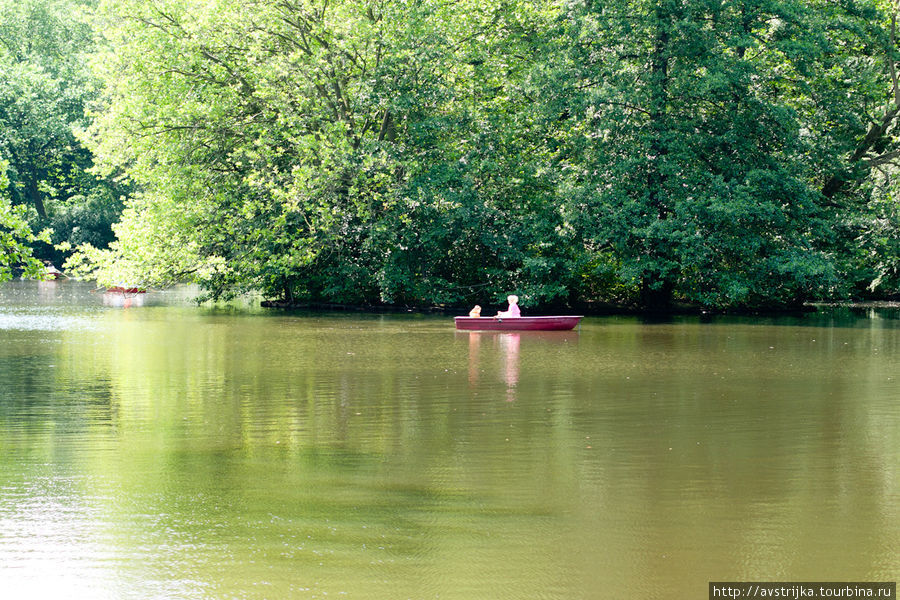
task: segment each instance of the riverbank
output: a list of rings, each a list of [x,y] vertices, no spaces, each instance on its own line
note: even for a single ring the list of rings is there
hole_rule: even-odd
[[[525,312],[532,315],[547,314],[581,314],[587,316],[632,316],[652,318],[663,318],[681,316],[757,316],[762,317],[801,316],[836,309],[861,310],[875,309],[884,310],[900,310],[900,301],[886,300],[882,301],[840,302],[817,302],[789,307],[743,308],[715,309],[693,305],[677,304],[665,310],[649,310],[636,307],[597,303],[582,303],[574,306],[546,305],[525,308]],[[259,305],[264,308],[287,310],[304,310],[328,312],[349,312],[379,314],[396,314],[400,313],[421,314],[466,315],[472,306],[441,305],[435,306],[415,305],[367,304],[350,304],[315,302],[291,302],[264,300]],[[492,314],[506,307],[502,305],[484,304],[483,314]]]
[[[650,310],[632,306],[626,306],[598,303],[581,303],[573,306],[555,305],[541,305],[524,309],[529,314],[582,314],[588,316],[617,316],[621,315],[658,317],[673,316],[732,315],[760,316],[799,315],[816,312],[821,304],[807,304],[791,307],[711,309],[706,307],[684,304],[676,304],[666,309]],[[259,304],[264,308],[291,310],[303,310],[372,313],[408,313],[466,315],[472,306],[365,304],[350,304],[315,302],[292,302],[273,300],[264,300]],[[486,304],[483,311],[486,315],[504,309],[505,305]],[[851,306],[834,304],[833,306]]]
[[[863,302],[852,302],[816,303],[812,306],[826,308],[855,308],[864,309],[868,308],[885,309],[900,309],[900,301],[865,301]]]

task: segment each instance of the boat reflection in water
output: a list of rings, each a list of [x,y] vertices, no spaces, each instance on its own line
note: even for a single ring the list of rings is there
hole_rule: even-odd
[[[54,278],[55,279],[39,280],[37,283],[38,296],[42,302],[46,302],[51,301],[57,297],[60,287],[60,282]]]
[[[481,376],[485,371],[485,359],[498,358],[497,362],[488,360],[487,366],[497,365],[497,378],[506,385],[506,401],[515,401],[520,377],[520,368],[523,338],[526,354],[529,349],[541,353],[543,345],[569,343],[578,339],[578,333],[573,331],[543,331],[521,332],[479,331],[457,331],[456,336],[468,336],[468,379],[470,388],[477,388],[481,382]],[[486,349],[482,348],[483,340],[486,340]],[[486,372],[493,372],[489,368]]]
[[[468,335],[469,346],[468,363],[468,379],[470,387],[475,387],[478,383],[480,370],[479,354],[482,336],[482,332],[470,332]]]
[[[105,291],[102,295],[104,306],[128,308],[134,306],[143,306],[146,294],[142,293],[134,293],[115,291]]]
[[[507,402],[514,401],[519,378],[519,367],[520,333],[502,333],[497,336],[501,350],[504,356],[504,375],[507,387]]]

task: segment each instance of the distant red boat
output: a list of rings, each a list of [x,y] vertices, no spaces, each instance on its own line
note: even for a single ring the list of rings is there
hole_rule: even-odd
[[[146,289],[143,288],[131,287],[114,286],[106,289],[106,292],[116,293],[131,294],[135,294],[146,293]]]
[[[45,267],[45,276],[46,280],[56,280],[64,277],[64,273],[58,269],[49,261],[44,261]]]
[[[510,331],[514,330],[523,331],[547,331],[554,330],[558,331],[571,330],[579,323],[583,316],[540,316],[518,317],[469,317],[463,316],[455,317],[455,325],[457,330]]]

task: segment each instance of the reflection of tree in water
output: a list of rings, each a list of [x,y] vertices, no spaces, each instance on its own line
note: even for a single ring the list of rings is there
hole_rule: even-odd
[[[103,436],[107,427],[116,425],[118,408],[109,379],[104,375],[81,377],[74,370],[65,344],[51,346],[53,352],[44,352],[41,344],[20,348],[21,354],[10,356],[0,356],[0,370],[4,375],[4,385],[0,387],[0,435],[9,442],[19,436],[38,434],[46,440],[47,448],[68,442],[73,432],[100,431]]]

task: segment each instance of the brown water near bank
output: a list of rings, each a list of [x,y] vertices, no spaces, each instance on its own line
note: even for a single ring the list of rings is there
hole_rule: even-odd
[[[827,581],[897,580],[900,564],[896,533],[900,528],[900,325],[896,310],[839,311],[800,318],[676,318],[650,325],[630,317],[586,319],[576,332],[457,333],[447,316],[273,313],[243,306],[195,307],[181,291],[148,294],[142,306],[108,306],[76,283],[16,283],[0,285],[0,580],[11,597],[124,598],[681,598],[706,597],[708,581],[744,580]]]

